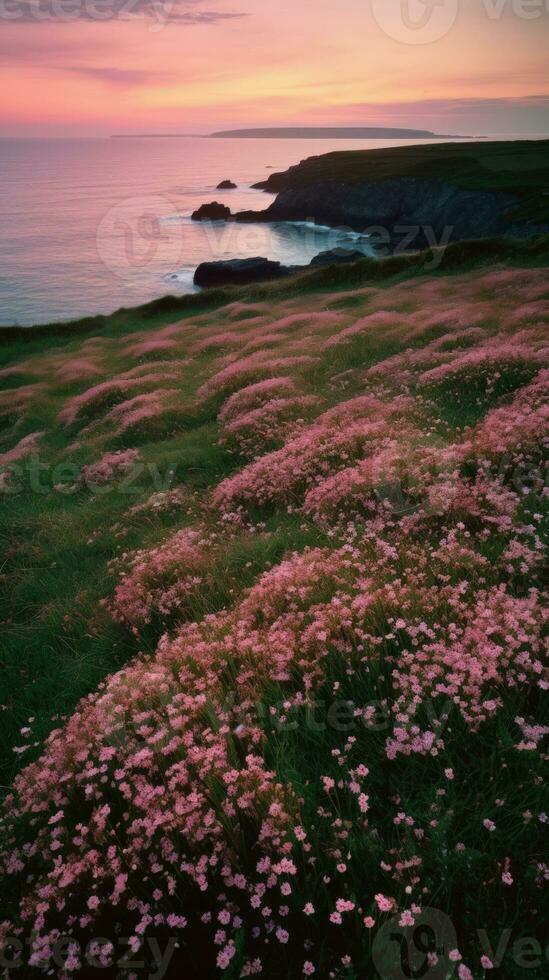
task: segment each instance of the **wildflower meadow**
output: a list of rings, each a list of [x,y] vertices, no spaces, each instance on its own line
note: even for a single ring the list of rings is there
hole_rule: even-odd
[[[2,976],[24,977],[293,978],[472,980],[547,976],[547,801],[542,778],[547,749],[546,523],[549,398],[549,280],[544,262],[500,263],[488,259],[434,274],[401,272],[375,282],[350,281],[295,290],[283,284],[258,287],[182,308],[126,311],[99,322],[13,340],[0,375],[3,629],[2,670],[15,694],[0,712],[4,795],[0,827]]]

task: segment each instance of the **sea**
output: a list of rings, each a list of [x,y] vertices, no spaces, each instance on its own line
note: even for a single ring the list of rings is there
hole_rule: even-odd
[[[273,197],[251,185],[308,157],[336,150],[365,149],[402,145],[399,140],[234,139],[191,136],[175,138],[0,139],[0,326],[27,326],[70,320],[141,304],[163,295],[193,293],[193,274],[199,262],[260,255],[289,264],[307,264],[317,253],[343,245],[373,254],[368,238],[307,223],[192,223],[191,214],[202,203],[217,200],[235,210],[267,208]],[[216,185],[225,178],[237,183],[237,190],[219,191]]]

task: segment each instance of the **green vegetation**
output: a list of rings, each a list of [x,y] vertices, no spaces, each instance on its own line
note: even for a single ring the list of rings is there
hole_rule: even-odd
[[[338,151],[308,158],[286,172],[274,174],[259,186],[274,192],[327,180],[345,183],[376,182],[404,177],[422,180],[435,179],[468,190],[504,191],[520,198],[521,206],[515,217],[534,220],[540,224],[549,221],[549,140],[534,141],[470,142],[405,146],[386,149],[359,151]]]
[[[31,328],[5,328],[0,333],[3,366],[22,364],[20,371],[0,372],[0,392],[6,392],[0,453],[26,432],[48,430],[36,467],[27,471],[24,492],[3,495],[0,522],[2,607],[4,611],[0,655],[0,780],[7,789],[22,760],[12,750],[20,743],[19,730],[34,716],[34,731],[39,744],[52,727],[52,720],[67,712],[109,672],[118,668],[137,652],[130,639],[101,609],[100,600],[106,593],[105,565],[121,549],[140,548],[179,524],[179,514],[161,517],[158,528],[147,519],[128,516],[128,506],[152,493],[164,478],[202,491],[214,486],[233,471],[240,461],[216,444],[216,404],[205,405],[198,413],[191,403],[197,387],[210,373],[218,351],[202,354],[180,392],[184,405],[172,416],[163,416],[156,432],[152,422],[127,434],[107,433],[101,440],[77,446],[69,455],[70,464],[80,468],[98,456],[99,448],[119,450],[138,445],[147,466],[128,494],[91,495],[83,489],[71,494],[51,493],[54,484],[63,478],[67,447],[74,443],[74,431],[58,427],[55,417],[66,399],[89,382],[49,383],[46,395],[39,390],[24,419],[13,426],[11,391],[37,381],[35,366],[44,363],[46,372],[52,355],[67,361],[78,357],[83,343],[92,336],[105,341],[105,378],[125,369],[132,363],[120,352],[124,339],[140,333],[151,334],[183,316],[191,329],[197,315],[206,330],[219,318],[220,326],[232,320],[222,308],[233,301],[243,304],[243,323],[247,304],[266,304],[275,311],[276,305],[296,301],[299,308],[309,300],[359,319],[365,301],[361,288],[374,284],[384,291],[419,277],[421,282],[434,256],[428,252],[315,270],[286,282],[220,289],[180,298],[167,297],[139,308],[71,323]],[[523,242],[486,241],[454,244],[436,259],[440,264],[434,275],[458,274],[504,261],[508,267],[532,268],[549,266],[549,237]],[[378,333],[330,351],[307,381],[312,390],[328,386],[331,376],[349,371],[350,391],[361,392],[358,370],[398,351],[402,342]],[[444,410],[456,425],[464,408],[456,404],[450,388]],[[218,608],[226,586],[220,579],[220,592],[210,594],[210,610]],[[292,539],[284,528],[275,534],[289,549]],[[474,408],[464,413],[469,419],[480,412]],[[155,636],[150,637],[146,649],[154,649]],[[187,346],[184,338],[180,345],[183,355]]]
[[[515,940],[542,935],[543,835],[547,809],[542,780],[546,726],[544,547],[548,518],[545,479],[549,238],[522,242],[481,241],[412,256],[319,269],[287,281],[160,300],[139,309],[48,328],[3,330],[0,393],[1,592],[0,695],[1,782],[8,795],[0,830],[3,919],[33,940],[36,958],[20,975],[37,976],[59,931],[76,942],[68,973],[87,976],[82,952],[92,937],[132,936],[151,973],[155,951],[146,942],[178,940],[167,977],[236,979],[263,971],[263,977],[393,977],[384,932],[449,921],[454,938],[444,951],[445,979],[480,980],[491,973],[478,930],[486,930],[493,948],[503,928],[513,935],[499,974],[517,980],[524,974],[512,951]]]

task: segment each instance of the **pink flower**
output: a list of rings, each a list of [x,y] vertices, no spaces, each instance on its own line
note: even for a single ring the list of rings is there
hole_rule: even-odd
[[[414,926],[415,920],[410,910],[405,910],[402,914],[399,921],[399,925],[403,927]]]
[[[349,900],[343,899],[338,899],[336,902],[336,908],[338,912],[343,913],[352,911],[355,907],[355,903]]]
[[[378,907],[382,912],[390,912],[396,907],[396,903],[394,899],[389,897],[385,896],[381,893],[375,895],[375,900]]]
[[[229,965],[236,952],[234,945],[228,944],[218,953],[217,960],[217,966],[221,969],[226,969]]]
[[[303,965],[302,973],[306,976],[312,976],[315,972],[315,967],[310,961],[306,961]]]
[[[489,957],[485,955],[484,954],[481,958],[481,965],[483,969],[488,970],[493,969],[493,964]]]
[[[166,922],[171,928],[178,929],[184,929],[187,925],[187,919],[174,913],[167,916]]]
[[[358,802],[361,813],[367,813],[369,809],[369,797],[365,794],[361,793],[358,798]]]
[[[464,964],[460,964],[458,968],[458,972],[459,980],[474,980],[473,975],[468,967]]]

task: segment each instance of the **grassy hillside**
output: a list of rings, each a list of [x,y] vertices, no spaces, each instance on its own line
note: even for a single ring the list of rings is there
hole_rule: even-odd
[[[395,147],[376,150],[334,152],[309,158],[285,172],[272,174],[267,181],[257,185],[273,192],[329,180],[345,183],[373,182],[406,177],[424,180],[435,179],[469,190],[504,191],[515,194],[521,201],[520,217],[535,219],[538,224],[549,220],[549,140],[537,141],[464,142]]]
[[[512,943],[542,934],[543,836],[547,807],[543,794],[544,604],[549,292],[547,240],[517,245],[485,242],[448,248],[438,272],[425,272],[426,255],[320,270],[291,281],[167,300],[78,324],[2,333],[0,480],[2,499],[1,781],[7,793],[1,830],[3,924],[0,934],[31,941],[20,975],[95,976],[87,943],[102,936],[103,976],[146,977],[167,948],[166,977],[394,977],[402,942],[409,941],[417,970],[427,953],[413,943],[413,923],[433,929],[441,977],[482,978],[497,955],[479,939],[479,928],[495,947],[502,929],[512,930],[499,976],[524,976]],[[118,973],[124,935],[147,967]],[[74,944],[59,954],[59,932]]]

